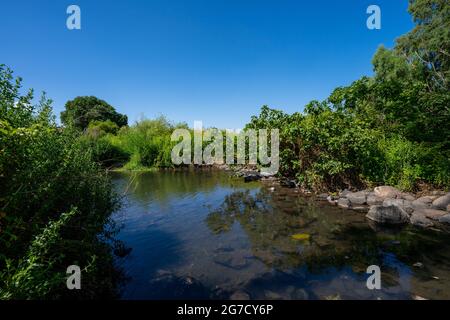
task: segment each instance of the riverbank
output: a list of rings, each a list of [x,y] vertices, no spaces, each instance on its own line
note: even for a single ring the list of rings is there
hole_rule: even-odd
[[[417,193],[405,192],[391,186],[380,186],[370,189],[352,191],[347,189],[337,192],[313,193],[312,191],[301,188],[295,180],[261,173],[257,166],[249,165],[235,165],[231,166],[224,164],[219,165],[201,165],[185,166],[177,168],[144,168],[140,170],[135,170],[131,172],[152,172],[160,170],[194,170],[220,170],[228,172],[235,177],[242,178],[244,182],[260,181],[270,185],[270,190],[277,188],[293,188],[298,189],[298,193],[305,196],[311,196],[343,209],[361,212],[373,223],[383,225],[400,225],[411,224],[420,228],[435,228],[442,230],[450,225],[450,194],[442,190],[422,191]],[[121,168],[112,170],[118,172],[125,172],[130,170]]]
[[[403,225],[408,223],[421,228],[431,228],[446,229],[450,224],[450,194],[442,190],[422,191],[417,193],[405,192],[391,186],[379,186],[372,189],[353,191],[346,189],[339,192],[330,192],[315,194],[308,190],[301,189],[295,180],[264,175],[259,172],[256,167],[243,167],[234,169],[234,174],[243,178],[245,182],[260,180],[271,185],[272,190],[277,187],[297,188],[301,194],[313,196],[332,205],[343,209],[357,211],[366,214],[366,218],[377,224],[386,225]]]

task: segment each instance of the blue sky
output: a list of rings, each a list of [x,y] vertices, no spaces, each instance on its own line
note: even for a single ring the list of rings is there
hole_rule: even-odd
[[[55,112],[59,115],[66,101],[80,95],[96,95],[128,115],[130,124],[144,116],[151,117],[163,114],[173,121],[185,121],[192,127],[194,120],[202,120],[204,125],[225,128],[241,128],[264,104],[290,112],[301,111],[309,100],[326,98],[335,87],[349,84],[363,75],[372,75],[371,59],[380,43],[392,48],[395,38],[413,28],[412,20],[407,11],[408,0],[317,0],[313,1],[259,0],[94,0],[71,0],[10,1],[0,0],[0,37],[1,41],[0,62],[9,66],[24,79],[24,86],[34,88],[37,93],[44,90],[54,101]],[[366,26],[366,8],[373,3],[379,5],[382,12],[382,30],[369,30]],[[81,7],[81,30],[67,30],[66,25],[66,9],[71,3]]]

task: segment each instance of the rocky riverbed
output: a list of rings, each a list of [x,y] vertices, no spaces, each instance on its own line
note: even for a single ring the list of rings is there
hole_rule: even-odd
[[[418,227],[425,228],[439,227],[445,225],[450,225],[450,194],[443,191],[433,191],[428,194],[419,196],[411,193],[403,192],[396,188],[391,186],[379,186],[371,189],[353,192],[349,190],[344,190],[336,194],[332,194],[324,193],[316,195],[320,200],[328,201],[329,204],[345,209],[363,212],[369,220],[379,224],[388,225],[394,225],[411,224]],[[298,186],[295,181],[283,178],[277,178],[267,175],[262,174],[254,167],[242,167],[234,170],[236,176],[243,178],[245,182],[257,181],[258,180],[274,182],[282,187],[297,188]],[[302,190],[306,194],[312,194],[308,191]]]

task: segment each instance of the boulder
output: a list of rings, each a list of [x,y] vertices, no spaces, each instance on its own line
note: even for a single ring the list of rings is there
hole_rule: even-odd
[[[447,214],[446,213],[446,212],[441,210],[429,209],[419,209],[414,211],[414,214],[420,215],[432,220],[439,220],[439,218]]]
[[[374,205],[370,209],[366,217],[371,220],[383,224],[394,224],[396,225],[401,224],[408,223],[410,219],[408,213],[400,207],[395,205],[386,206]]]
[[[387,206],[396,205],[400,207],[404,210],[409,214],[411,214],[414,210],[413,206],[411,201],[402,199],[385,199],[383,202],[383,206]]]
[[[433,200],[435,200],[436,197],[432,196],[424,196],[417,199],[412,202],[413,207],[417,209],[423,209],[430,208],[432,204]]]
[[[398,198],[406,200],[411,201],[411,202],[415,200],[415,197],[412,195],[408,193],[401,193],[398,197]]]
[[[367,200],[366,201],[368,205],[381,205],[383,202],[384,198],[377,196],[374,192],[370,192],[367,196]]]
[[[432,206],[434,209],[443,210],[447,210],[447,207],[450,203],[450,193],[446,194],[446,195],[439,197],[432,202]]]
[[[402,194],[403,193],[399,190],[393,187],[389,186],[378,186],[380,187],[376,187],[374,190],[375,195],[382,198],[396,198]]]
[[[410,218],[410,223],[415,226],[423,228],[427,228],[433,226],[433,222],[431,220],[420,214],[412,214]]]
[[[354,192],[347,193],[346,197],[349,201],[350,199],[351,204],[355,204],[362,205],[367,203],[367,192],[363,191],[359,191],[359,192],[352,193]]]
[[[350,201],[346,198],[341,198],[339,199],[338,200],[337,205],[340,207],[345,209],[349,209],[351,205]]]
[[[441,223],[450,224],[450,214],[446,214],[444,215],[439,218],[439,222]]]
[[[447,207],[446,211],[449,212],[450,212],[450,203]]]

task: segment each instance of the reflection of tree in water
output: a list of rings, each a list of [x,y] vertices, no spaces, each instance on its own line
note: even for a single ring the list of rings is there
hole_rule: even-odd
[[[435,253],[441,248],[442,240],[436,240],[436,235],[407,228],[400,230],[373,230],[364,218],[364,214],[348,211],[343,211],[334,207],[319,207],[317,203],[306,201],[297,195],[275,194],[263,189],[254,195],[249,191],[237,191],[227,196],[221,206],[216,210],[211,212],[206,219],[206,223],[213,233],[217,234],[230,231],[235,222],[239,223],[250,241],[252,254],[267,265],[281,269],[287,269],[306,265],[311,272],[320,271],[325,268],[351,266],[355,272],[365,272],[368,265],[376,264],[382,266],[386,263],[385,271],[392,275],[387,279],[396,279],[396,271],[386,260],[386,253],[391,253],[402,262],[410,265],[424,257],[420,255]],[[309,240],[301,241],[293,239],[294,234],[305,234],[310,235]],[[389,281],[385,285],[395,284],[395,280]]]
[[[133,199],[140,203],[147,204],[150,199],[162,204],[168,203],[173,197],[190,195],[200,193],[207,194],[214,191],[219,187],[239,187],[244,186],[244,182],[240,179],[234,179],[225,173],[215,170],[200,169],[198,170],[181,169],[179,170],[162,170],[146,172],[113,172],[116,183],[119,187],[121,193],[125,193]],[[256,184],[245,184],[245,188],[252,187],[256,187]]]

